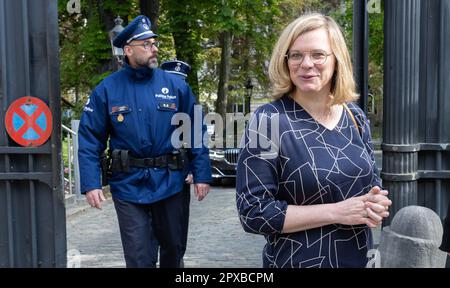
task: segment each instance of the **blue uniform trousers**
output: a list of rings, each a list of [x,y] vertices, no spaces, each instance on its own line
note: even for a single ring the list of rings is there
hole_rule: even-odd
[[[126,264],[127,268],[156,267],[158,255],[158,245],[160,245],[160,268],[175,268],[179,267],[185,250],[187,237],[187,228],[189,213],[189,201],[186,201],[186,195],[185,190],[172,196],[157,202],[149,204],[141,204],[133,203],[113,198],[117,214]]]
[[[181,259],[182,259],[180,264],[183,269],[184,265],[183,258],[187,247],[189,219],[190,199],[190,191],[191,185],[189,184],[185,184],[184,183],[182,195],[183,193],[183,202],[184,214],[182,230],[182,252]]]

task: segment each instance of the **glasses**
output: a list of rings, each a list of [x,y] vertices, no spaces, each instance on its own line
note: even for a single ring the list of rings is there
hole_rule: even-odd
[[[305,57],[308,53],[312,62],[313,63],[317,65],[322,65],[326,63],[328,56],[332,55],[334,53],[329,53],[329,55],[326,51],[322,50],[314,50],[307,52],[294,51],[290,51],[284,56],[287,58],[288,62],[292,64],[297,66],[301,64],[305,58]]]
[[[158,48],[160,43],[161,42],[157,41],[151,42],[147,41],[142,44],[132,44],[134,45],[129,44],[126,46],[143,46],[145,50],[150,50],[154,47]]]

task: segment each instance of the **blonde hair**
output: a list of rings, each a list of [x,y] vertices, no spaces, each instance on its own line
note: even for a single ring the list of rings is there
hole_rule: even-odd
[[[293,21],[284,29],[273,50],[269,68],[269,78],[272,85],[273,94],[273,98],[278,99],[294,90],[294,85],[290,78],[289,70],[286,57],[289,48],[299,36],[307,32],[323,28],[327,31],[330,41],[332,51],[336,59],[335,70],[332,81],[330,105],[341,104],[348,102],[355,101],[358,97],[355,91],[355,82],[353,76],[353,70],[350,55],[343,35],[337,23],[330,17],[317,13],[302,16]]]

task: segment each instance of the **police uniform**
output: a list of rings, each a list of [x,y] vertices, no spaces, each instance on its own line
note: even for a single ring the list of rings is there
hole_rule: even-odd
[[[81,189],[82,193],[101,188],[100,165],[99,158],[105,148],[109,136],[109,150],[120,149],[129,150],[130,155],[137,159],[154,158],[171,153],[174,149],[171,140],[172,134],[177,127],[171,124],[172,117],[179,112],[187,113],[193,122],[195,98],[189,86],[182,79],[157,68],[133,68],[126,63],[123,68],[103,80],[94,90],[84,108],[79,127],[79,154]],[[174,170],[167,167],[150,167],[146,168],[130,167],[129,171],[113,172],[109,182],[110,188],[118,214],[121,236],[128,267],[152,266],[152,251],[154,244],[145,243],[145,233],[149,234],[148,229],[153,230],[162,248],[160,267],[178,267],[181,255],[182,239],[183,202],[181,197],[187,170]],[[151,24],[146,16],[138,16],[115,38],[113,44],[121,48],[132,41],[158,37],[150,30]],[[211,172],[208,149],[203,145],[189,149],[190,166],[193,170],[194,183],[211,183]],[[149,224],[148,213],[154,225]],[[203,134],[207,129],[202,125]],[[204,135],[194,135],[200,138]]]
[[[183,193],[185,204],[183,205],[186,209],[183,212],[185,221],[183,222],[182,237],[183,241],[182,252],[182,260],[180,266],[184,267],[183,257],[187,248],[188,230],[189,215],[190,203],[190,184],[184,184]],[[162,63],[160,67],[167,72],[177,76],[183,80],[186,81],[188,74],[191,70],[190,65],[185,62],[178,60],[173,60],[171,61],[167,61]],[[189,169],[190,172],[193,169]]]

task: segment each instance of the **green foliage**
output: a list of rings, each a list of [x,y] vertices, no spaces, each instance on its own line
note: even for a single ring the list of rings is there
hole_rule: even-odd
[[[171,33],[177,42],[182,44],[175,45],[177,57],[181,60],[188,61],[198,73],[200,100],[213,108],[219,78],[220,52],[219,37],[222,31],[230,31],[232,38],[232,59],[230,59],[232,66],[229,84],[231,96],[243,95],[244,90],[243,85],[247,78],[251,77],[257,80],[261,89],[266,91],[268,86],[267,75],[267,61],[270,56],[271,49],[277,35],[273,32],[275,19],[280,13],[278,7],[279,1],[246,0],[230,1],[215,0],[209,1],[184,1],[166,0],[162,2],[162,16],[167,22],[160,21],[159,30],[160,34]],[[191,86],[194,84],[190,81]]]
[[[384,10],[382,10],[382,13],[376,14],[378,13],[369,14],[369,80],[369,84],[371,92],[375,95],[375,102],[381,102],[383,97],[383,87],[384,55],[383,57],[384,49],[384,39],[383,24]]]
[[[210,49],[216,49],[220,32],[224,30],[231,31],[233,37],[232,46],[231,72],[229,84],[229,96],[232,103],[242,103],[246,94],[245,85],[247,79],[253,79],[254,86],[253,97],[269,97],[268,65],[273,47],[283,28],[290,22],[308,10],[320,11],[324,5],[318,0],[245,0],[231,1],[215,0],[208,1],[209,5],[204,21],[207,28],[202,33],[209,43],[217,43]],[[210,96],[217,91],[217,87],[207,86],[207,82],[214,81],[218,82],[218,67],[220,63],[220,51],[206,52],[206,55],[216,55],[207,61],[207,67],[210,67],[209,71],[203,74],[204,77],[200,79],[202,96],[207,97],[209,101],[215,99]]]
[[[81,14],[69,14],[66,10],[67,0],[58,0],[59,20],[61,92],[63,97],[77,106],[81,106],[85,101],[91,91],[98,83],[112,72],[110,68],[112,65],[111,47],[108,32],[107,25],[113,25],[113,23],[103,23],[105,15],[118,13],[125,17],[131,11],[135,4],[133,0],[125,1],[99,0],[81,1]],[[79,107],[76,107],[74,117],[79,117]]]
[[[376,103],[382,101],[383,85],[383,55],[384,39],[383,26],[384,8],[382,4],[381,13],[368,13],[369,21],[369,82],[369,92],[374,94]],[[348,45],[350,50],[352,50],[353,9],[353,0],[345,0],[345,13],[342,13],[342,9],[337,9],[334,13],[330,13],[337,21],[342,28]]]
[[[160,62],[176,58],[188,62],[193,68],[194,72],[188,79],[194,91],[200,96],[200,102],[206,104],[211,110],[215,106],[221,59],[221,50],[219,38],[222,31],[229,31],[232,36],[231,70],[229,84],[229,96],[232,103],[241,103],[245,94],[245,81],[252,77],[255,85],[253,96],[262,97],[269,95],[269,86],[267,70],[273,47],[283,28],[294,19],[309,11],[316,11],[332,15],[342,27],[350,49],[352,45],[353,7],[353,0],[333,0],[329,1],[307,0],[159,0],[160,6],[159,12],[158,31],[160,43],[159,56]],[[139,0],[81,0],[81,15],[71,14],[66,11],[67,0],[58,0],[60,34],[61,88],[63,97],[75,103],[74,117],[79,117],[85,100],[95,85],[111,73],[113,67],[108,30],[112,28],[111,17],[119,15],[125,20],[124,26],[139,13]],[[383,74],[383,14],[370,14],[369,63],[369,82],[377,100],[381,97]]]

